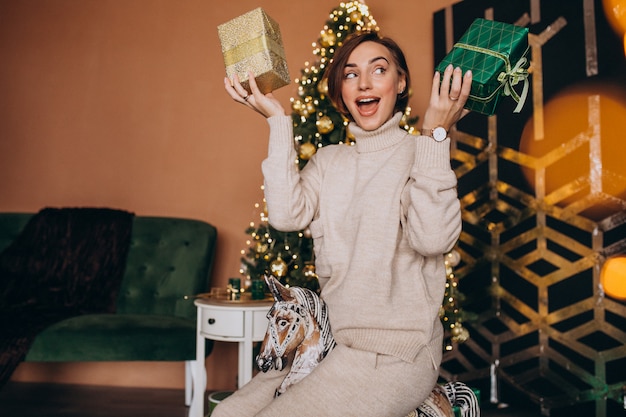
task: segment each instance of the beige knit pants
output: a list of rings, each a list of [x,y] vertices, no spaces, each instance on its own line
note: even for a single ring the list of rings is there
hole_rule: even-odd
[[[394,357],[353,349],[340,344],[315,368],[313,372],[297,384],[290,387],[285,394],[274,399],[274,393],[289,369],[280,371],[273,370],[256,375],[250,382],[220,403],[210,417],[369,417],[403,417],[419,406],[432,390],[438,378],[438,372],[432,360],[439,364],[441,359],[441,340],[436,340],[431,345],[423,349],[412,364]]]

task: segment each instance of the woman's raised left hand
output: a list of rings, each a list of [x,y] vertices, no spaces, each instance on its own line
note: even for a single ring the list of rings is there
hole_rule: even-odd
[[[278,100],[274,97],[272,93],[263,94],[258,87],[253,73],[249,71],[248,76],[251,93],[243,88],[237,75],[235,74],[232,80],[226,77],[224,79],[224,86],[226,91],[231,97],[235,101],[242,104],[267,118],[274,116],[286,114],[285,109]]]
[[[432,129],[439,126],[444,127],[447,131],[464,116],[470,112],[464,107],[470,92],[472,80],[472,74],[469,70],[463,75],[460,68],[449,65],[442,74],[435,72],[432,85],[429,105],[425,113],[422,125],[424,129]]]

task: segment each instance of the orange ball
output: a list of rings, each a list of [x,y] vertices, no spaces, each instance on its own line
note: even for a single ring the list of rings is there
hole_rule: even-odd
[[[600,281],[606,295],[613,298],[626,301],[626,256],[620,256],[618,257],[610,258],[606,260],[601,270]]]
[[[535,138],[533,116],[525,126],[520,139],[520,152],[546,164],[543,182],[537,184],[535,175],[538,171],[534,168],[522,167],[522,171],[532,189],[538,191],[537,186],[543,187],[542,194],[549,196],[556,191],[561,192],[554,195],[551,204],[563,207],[567,206],[589,195],[591,189],[580,186],[595,173],[601,176],[602,192],[626,200],[626,165],[623,160],[624,134],[624,119],[626,112],[626,87],[614,81],[606,81],[584,82],[566,88],[553,97],[544,105],[543,120],[543,138]],[[585,210],[583,215],[596,220],[604,218],[612,212],[604,212],[609,209],[602,204]],[[592,143],[587,140],[592,131],[598,132],[600,144]],[[593,119],[594,106],[597,101],[599,113],[597,119]],[[572,190],[576,185],[580,188],[576,194]],[[591,120],[597,120],[597,125],[592,125]]]
[[[603,0],[603,5],[604,11],[610,24],[615,31],[620,35],[626,33],[626,0]]]

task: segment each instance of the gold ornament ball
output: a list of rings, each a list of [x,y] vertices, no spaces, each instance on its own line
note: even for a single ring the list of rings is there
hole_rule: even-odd
[[[319,133],[324,134],[326,134],[330,132],[334,129],[334,124],[329,116],[325,115],[321,117],[316,121],[316,123],[317,129]]]
[[[321,33],[320,42],[320,43],[323,47],[327,47],[334,46],[336,43],[336,37],[335,33],[330,30]]]
[[[305,105],[305,107],[302,112],[302,115],[306,117],[311,114],[315,113],[316,109],[314,104],[310,101],[308,101]]]
[[[279,257],[270,263],[270,272],[275,276],[280,278],[286,276],[287,272],[287,264]]]
[[[300,145],[299,150],[299,158],[303,160],[308,160],[315,154],[317,149],[315,145],[309,142],[305,142]]]
[[[458,343],[462,343],[469,339],[469,331],[465,328],[460,325],[457,324],[451,331],[452,335],[451,340],[454,342]]]
[[[358,11],[353,11],[350,15],[350,20],[354,22],[358,22],[362,18],[362,14]]]
[[[317,87],[318,92],[323,95],[327,95],[328,93],[328,82],[326,78],[324,78],[318,82]]]
[[[299,114],[302,114],[302,110],[304,109],[304,105],[302,101],[298,99],[299,100],[294,100],[292,103],[292,108],[294,111],[295,112]]]
[[[306,228],[303,232],[303,236],[306,238],[311,238],[312,236],[310,228]]]
[[[268,245],[260,242],[258,242],[256,246],[256,252],[260,254],[267,252],[268,248]]]

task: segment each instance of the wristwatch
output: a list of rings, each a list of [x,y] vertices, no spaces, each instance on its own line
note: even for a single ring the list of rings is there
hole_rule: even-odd
[[[448,137],[448,134],[445,128],[439,126],[432,129],[422,129],[421,131],[422,135],[424,135],[432,137],[435,141],[440,142],[444,140]]]

